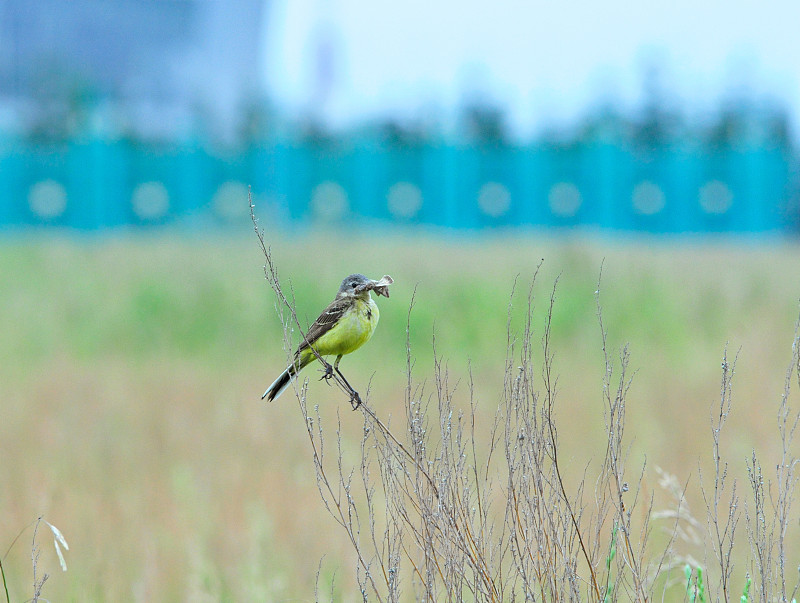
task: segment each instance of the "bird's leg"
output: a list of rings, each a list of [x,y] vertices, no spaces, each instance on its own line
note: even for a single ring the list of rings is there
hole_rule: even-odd
[[[354,411],[360,406],[362,402],[360,396],[349,383],[339,369],[338,366],[342,357],[340,354],[335,361],[333,367],[338,375],[342,380],[345,385],[349,391],[351,397],[350,402]]]

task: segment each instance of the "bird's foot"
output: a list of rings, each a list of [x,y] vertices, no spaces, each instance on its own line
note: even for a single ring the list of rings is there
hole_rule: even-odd
[[[350,402],[353,410],[357,410],[362,402],[359,394],[355,390],[351,390],[351,395]]]
[[[333,368],[330,363],[325,362],[324,364],[325,370],[323,374],[320,378],[320,380],[325,380],[330,386],[330,380],[334,375]]]

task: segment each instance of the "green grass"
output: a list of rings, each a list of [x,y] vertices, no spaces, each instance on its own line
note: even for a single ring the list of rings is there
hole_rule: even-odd
[[[23,527],[42,514],[61,529],[70,543],[67,574],[61,574],[55,554],[43,547],[41,562],[51,575],[43,594],[51,600],[201,599],[203,594],[229,600],[312,597],[311,578],[324,554],[321,589],[330,580],[345,599],[352,590],[352,551],[321,509],[297,405],[289,391],[275,405],[261,405],[259,396],[283,367],[282,332],[262,269],[263,261],[252,233],[218,238],[152,235],[81,239],[43,234],[8,239],[0,245],[0,315],[5,319],[0,346],[0,379],[4,392],[0,426],[0,553]],[[791,243],[583,240],[515,234],[482,238],[386,234],[373,237],[311,233],[295,237],[267,236],[285,284],[291,281],[301,321],[313,321],[349,272],[393,276],[392,297],[379,300],[382,322],[368,347],[341,362],[349,381],[361,391],[372,378],[372,402],[381,414],[401,413],[407,310],[416,286],[410,336],[419,380],[431,375],[431,339],[435,330],[437,352],[448,360],[453,380],[464,379],[470,362],[475,376],[479,413],[491,417],[499,401],[505,355],[507,309],[514,279],[518,277],[512,322],[519,327],[530,277],[544,257],[536,292],[536,320],[541,321],[555,277],[560,275],[552,330],[560,394],[557,418],[567,421],[560,436],[571,474],[579,474],[604,442],[599,386],[602,364],[594,294],[602,262],[601,299],[612,351],[629,341],[635,375],[626,426],[634,462],[644,458],[687,480],[710,453],[708,412],[719,393],[719,365],[725,345],[741,350],[726,446],[737,463],[756,445],[768,455],[774,448],[775,411],[782,389],[800,293],[800,249]],[[4,561],[13,601],[30,597],[29,538],[22,538]],[[339,391],[313,381],[309,403],[341,409],[345,441],[357,446],[361,426]]]

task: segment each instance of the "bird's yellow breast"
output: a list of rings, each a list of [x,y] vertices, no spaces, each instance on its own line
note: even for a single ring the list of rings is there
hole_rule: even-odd
[[[320,355],[343,355],[353,352],[364,344],[371,338],[379,319],[379,311],[376,303],[369,296],[366,300],[357,298],[352,305],[331,329],[317,340],[314,345]],[[309,349],[309,353],[314,354]]]

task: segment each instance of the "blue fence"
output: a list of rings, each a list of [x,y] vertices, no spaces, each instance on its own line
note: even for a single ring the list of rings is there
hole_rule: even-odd
[[[450,145],[390,146],[369,142],[346,145],[272,143],[230,156],[215,155],[196,143],[168,146],[120,141],[91,140],[60,145],[37,145],[28,141],[0,144],[0,226],[57,225],[89,230],[126,225],[164,224],[196,218],[220,224],[239,222],[246,217],[248,185],[257,199],[283,219],[332,221],[355,217],[403,223],[422,223],[464,228],[507,225],[592,226],[615,229],[660,232],[757,232],[794,230],[795,218],[789,210],[794,158],[776,149],[754,148],[713,152],[703,148],[670,146],[642,152],[606,144],[579,146],[534,145],[510,147],[471,147]]]

